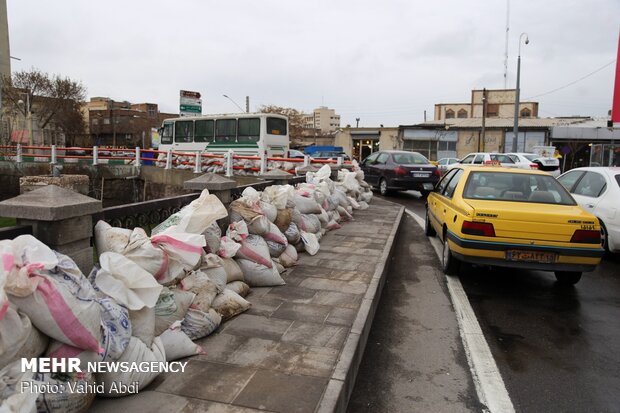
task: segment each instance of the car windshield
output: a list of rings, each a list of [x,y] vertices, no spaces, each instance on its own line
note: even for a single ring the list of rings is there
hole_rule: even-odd
[[[537,155],[533,154],[526,154],[528,155],[523,155],[524,157],[530,161],[533,161],[537,159],[538,157]]]
[[[429,162],[425,157],[419,154],[415,153],[393,153],[393,159],[396,164],[428,164]]]
[[[513,173],[505,172],[477,171],[470,174],[462,196],[467,199],[481,199],[503,201],[538,203],[565,205],[576,205],[573,199],[563,186],[558,183],[553,177],[548,175]]]

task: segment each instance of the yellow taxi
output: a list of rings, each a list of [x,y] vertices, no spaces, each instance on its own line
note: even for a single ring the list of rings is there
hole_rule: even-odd
[[[429,236],[438,235],[443,242],[442,267],[446,274],[457,273],[461,262],[474,264],[553,271],[559,283],[574,284],[579,281],[583,272],[593,271],[599,263],[604,251],[601,245],[600,227],[598,219],[581,208],[559,182],[549,174],[539,171],[491,166],[458,167],[450,170],[438,183],[427,199],[425,233]]]

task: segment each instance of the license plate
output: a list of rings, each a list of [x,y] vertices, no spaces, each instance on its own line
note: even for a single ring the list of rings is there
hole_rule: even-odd
[[[420,178],[427,178],[431,175],[427,173],[413,173],[413,177]]]
[[[506,259],[510,261],[534,262],[543,263],[555,263],[557,258],[557,253],[547,252],[532,251],[522,250],[507,250],[506,253]]]
[[[434,189],[434,185],[431,183],[425,183],[424,182],[423,187],[426,190],[430,190]]]

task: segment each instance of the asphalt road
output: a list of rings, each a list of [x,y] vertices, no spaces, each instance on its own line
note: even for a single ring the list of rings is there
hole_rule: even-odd
[[[563,288],[558,286],[552,273],[534,271],[479,268],[473,268],[460,275],[460,279],[497,364],[516,412],[620,412],[620,256],[606,257],[595,272],[585,274],[575,287]],[[377,351],[370,340],[350,406],[350,411],[362,411],[362,403],[372,404],[374,400],[381,400],[380,394],[366,394],[369,388],[363,381],[389,382],[386,378],[394,375],[381,359],[383,353]],[[402,335],[399,327],[379,325],[374,321],[371,339],[382,340],[387,344],[385,351],[406,358],[410,365],[429,364],[429,360],[415,360],[416,352],[399,347],[390,347],[389,342]],[[385,198],[403,205],[420,216],[424,217],[424,203],[417,192],[409,191]],[[399,301],[390,299],[389,289],[384,292],[376,320],[390,321],[386,314],[397,314]],[[408,227],[410,243],[432,255],[420,227]],[[402,251],[394,256],[393,268],[411,268],[411,257]],[[428,406],[419,405],[413,400],[410,409],[377,409],[368,411],[427,411]],[[481,411],[467,396],[466,402],[458,405],[458,410],[465,408]],[[455,351],[454,358],[459,366],[466,369],[459,351]],[[445,323],[439,321],[436,325],[425,325],[430,329],[444,329]],[[396,387],[392,385],[384,389],[389,395]],[[438,276],[439,284],[445,287],[445,280]],[[421,296],[411,288],[409,294],[418,294],[418,301]],[[436,407],[435,411],[444,411],[441,405]],[[434,346],[434,342],[426,342],[426,346]]]

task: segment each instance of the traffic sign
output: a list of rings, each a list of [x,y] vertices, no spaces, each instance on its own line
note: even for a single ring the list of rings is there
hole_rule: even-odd
[[[201,111],[202,107],[199,105],[185,105],[181,104],[180,107],[180,112],[197,113],[201,113]]]
[[[190,98],[199,99],[201,98],[201,94],[198,92],[192,91],[180,90],[180,97],[183,98]]]

